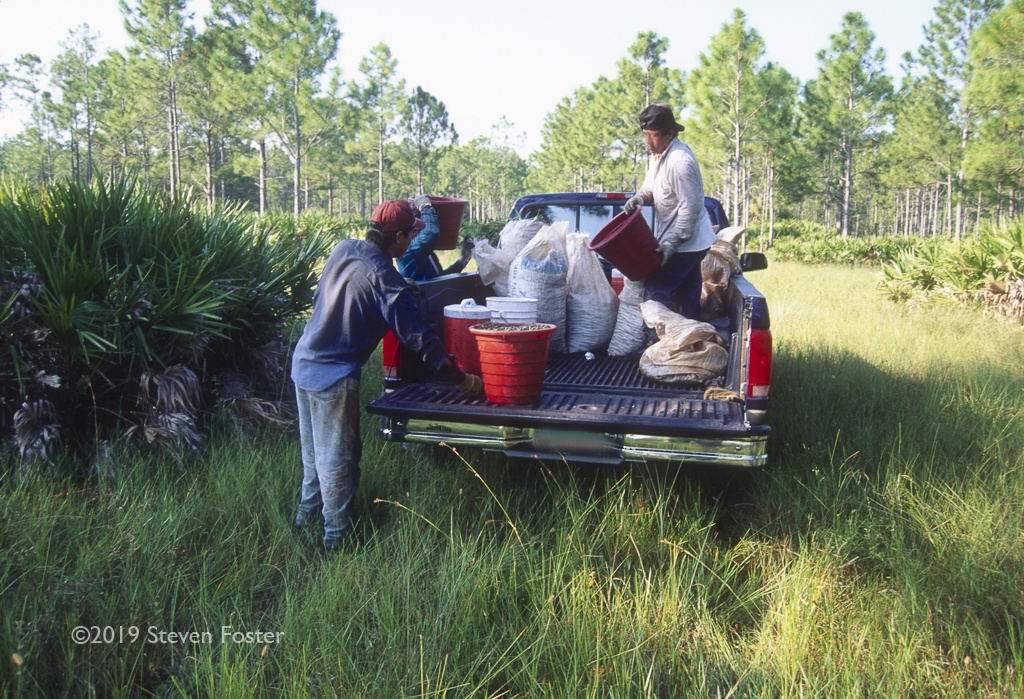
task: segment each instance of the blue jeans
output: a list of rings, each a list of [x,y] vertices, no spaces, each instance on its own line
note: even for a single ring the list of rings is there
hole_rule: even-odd
[[[691,319],[699,320],[702,282],[701,263],[708,250],[692,252],[681,252],[673,254],[666,263],[644,278],[644,300],[656,300],[671,310]]]
[[[324,391],[309,391],[296,387],[303,471],[299,508],[295,524],[301,527],[317,509],[322,509],[324,524],[324,545],[330,548],[340,542],[350,530],[352,524],[353,500],[361,475],[359,464],[361,455],[359,378],[350,377],[341,380]]]

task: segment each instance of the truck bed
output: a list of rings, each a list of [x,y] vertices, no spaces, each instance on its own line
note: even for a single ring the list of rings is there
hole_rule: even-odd
[[[681,440],[693,460],[749,466],[761,465],[768,428],[746,424],[739,403],[703,399],[703,386],[677,386],[651,381],[639,372],[637,358],[598,356],[589,361],[576,354],[555,356],[550,360],[539,402],[526,405],[500,405],[462,393],[448,384],[429,382],[407,384],[367,405],[369,413],[383,415],[382,432],[389,439],[476,446],[514,456],[523,455],[607,462],[653,458],[679,450]]]
[[[751,398],[742,403],[704,399],[705,386],[667,384],[648,379],[639,372],[639,357],[610,357],[600,352],[590,361],[582,354],[550,355],[541,396],[536,403],[521,405],[498,404],[462,393],[449,384],[438,382],[416,357],[402,349],[399,381],[386,381],[387,391],[367,406],[368,412],[381,416],[380,433],[388,441],[475,447],[512,456],[605,463],[654,460],[695,462],[719,466],[759,467],[766,464],[769,426],[756,418]],[[726,375],[715,382],[726,388],[743,393],[746,376],[745,338],[751,327],[769,327],[763,296],[739,274],[731,282],[729,317],[717,328],[729,340],[730,354]],[[419,308],[442,335],[444,307],[470,297],[482,304],[494,291],[482,284],[477,273],[450,275],[419,284]]]
[[[637,359],[605,356],[588,361],[577,355],[564,355],[553,358],[548,367],[540,400],[529,405],[501,405],[470,396],[444,383],[408,384],[368,405],[368,412],[403,418],[430,418],[438,420],[471,419],[477,423],[523,427],[570,425],[590,431],[619,430],[631,426],[655,434],[675,434],[684,427],[706,428],[713,424],[720,430],[731,426],[743,432],[742,412],[738,403],[703,400],[703,387],[674,387],[648,380],[637,370]]]

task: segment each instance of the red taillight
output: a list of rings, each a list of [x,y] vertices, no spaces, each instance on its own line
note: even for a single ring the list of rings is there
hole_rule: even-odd
[[[401,347],[396,336],[389,330],[384,337],[382,343],[382,355],[385,389],[392,389],[397,387],[401,379]]]
[[[749,357],[746,394],[748,398],[768,398],[772,372],[772,338],[770,330],[755,330],[750,330]]]

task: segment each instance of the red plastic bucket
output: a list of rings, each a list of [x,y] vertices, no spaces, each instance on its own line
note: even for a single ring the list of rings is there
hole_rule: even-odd
[[[619,213],[596,234],[588,246],[590,250],[597,252],[632,281],[639,281],[659,267],[662,257],[655,251],[658,244],[642,214],[642,207],[637,207],[632,214]]]
[[[468,200],[459,198],[441,197],[430,196],[431,202],[438,216],[438,223],[440,232],[439,243],[436,249],[447,250],[456,249],[459,233],[465,210]]]
[[[476,338],[469,330],[471,326],[486,322],[491,319],[491,309],[485,306],[477,305],[473,299],[465,299],[459,304],[444,306],[444,320],[443,339],[447,352],[455,357],[456,363],[465,373],[481,374],[479,353]]]
[[[558,327],[550,324],[508,325],[488,323],[470,327],[470,331],[476,338],[479,350],[484,391],[489,401],[504,404],[522,404],[536,402],[541,396],[551,336]],[[486,330],[485,325],[494,328]]]

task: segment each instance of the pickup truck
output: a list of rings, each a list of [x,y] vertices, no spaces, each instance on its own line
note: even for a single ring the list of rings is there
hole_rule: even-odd
[[[718,467],[758,468],[766,464],[770,427],[767,423],[772,343],[766,298],[741,274],[731,277],[727,318],[716,327],[729,344],[729,368],[718,386],[738,394],[739,400],[705,399],[705,384],[684,385],[659,383],[643,376],[638,369],[638,357],[612,357],[603,353],[550,355],[539,402],[525,405],[498,405],[463,393],[432,378],[411,354],[384,343],[385,392],[366,407],[369,412],[380,416],[380,434],[387,441],[473,447],[510,456],[612,464],[649,460],[693,463]],[[568,220],[570,229],[594,234],[618,212],[632,193],[552,193],[523,196],[516,201],[508,218],[539,218],[548,224]],[[419,283],[421,309],[442,331],[444,307],[472,297],[480,304],[495,293],[474,273],[462,273]],[[716,229],[729,225],[719,201],[707,197],[705,203]],[[761,252],[741,255],[743,271],[763,270],[768,264]],[[649,210],[644,213],[653,228],[653,217]]]

